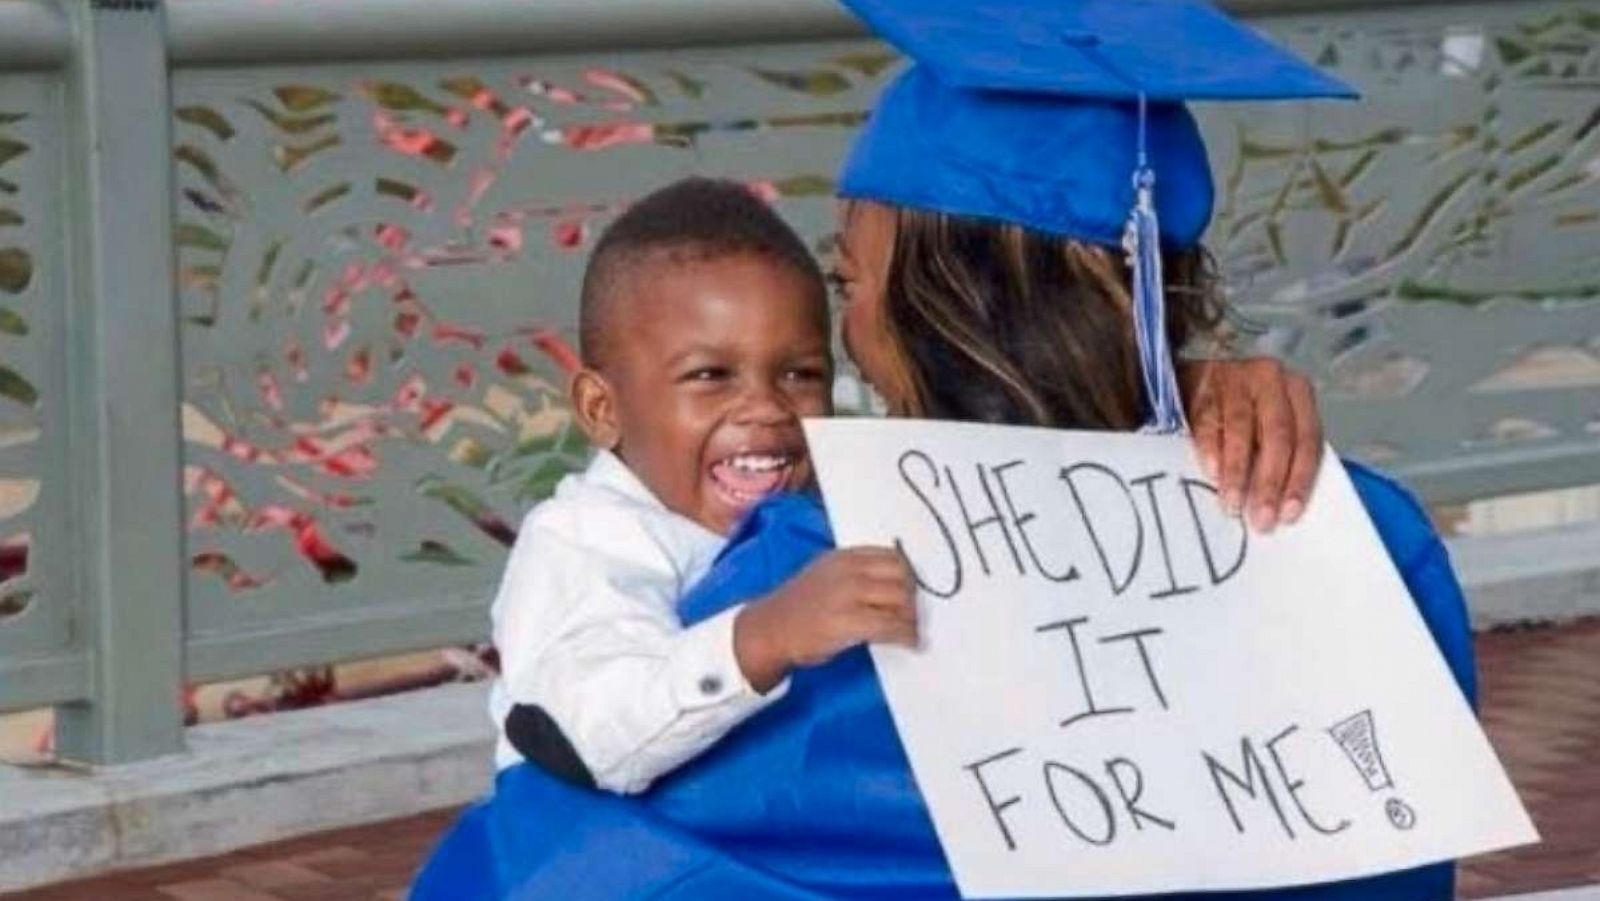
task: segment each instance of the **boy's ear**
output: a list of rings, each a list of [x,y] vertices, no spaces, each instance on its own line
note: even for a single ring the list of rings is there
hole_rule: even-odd
[[[569,397],[574,414],[580,427],[594,446],[606,450],[615,450],[620,441],[620,427],[617,419],[614,392],[604,376],[591,368],[583,368],[574,375],[569,386]]]

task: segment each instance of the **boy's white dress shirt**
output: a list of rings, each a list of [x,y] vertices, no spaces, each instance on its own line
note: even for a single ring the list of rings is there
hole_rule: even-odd
[[[654,779],[701,753],[733,727],[783,694],[787,681],[763,696],[743,676],[734,653],[733,626],[738,606],[685,629],[676,615],[677,600],[705,574],[726,540],[689,519],[669,511],[615,455],[601,451],[584,472],[564,477],[552,497],[536,506],[524,520],[491,611],[494,643],[499,652],[502,673],[491,688],[490,712],[499,731],[495,762],[499,770],[523,760],[507,740],[504,721],[515,703],[539,705],[555,720],[602,788],[621,793],[642,792]]]

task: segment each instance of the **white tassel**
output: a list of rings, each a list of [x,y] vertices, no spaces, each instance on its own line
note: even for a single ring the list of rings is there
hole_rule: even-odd
[[[1131,274],[1134,321],[1145,393],[1150,409],[1150,419],[1143,431],[1160,434],[1187,433],[1188,428],[1178,389],[1175,365],[1167,337],[1159,227],[1153,199],[1155,176],[1147,161],[1144,147],[1145,101],[1140,97],[1139,165],[1133,177],[1136,197],[1124,235],[1124,245]]]

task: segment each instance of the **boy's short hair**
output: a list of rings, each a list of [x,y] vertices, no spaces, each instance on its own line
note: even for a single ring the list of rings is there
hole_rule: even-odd
[[[820,303],[825,303],[826,287],[819,265],[796,232],[745,184],[731,180],[691,177],[674,182],[640,199],[604,230],[590,258],[582,282],[579,330],[580,353],[586,365],[600,365],[603,354],[604,334],[627,285],[641,265],[699,262],[740,254],[755,254],[785,265],[815,288]]]

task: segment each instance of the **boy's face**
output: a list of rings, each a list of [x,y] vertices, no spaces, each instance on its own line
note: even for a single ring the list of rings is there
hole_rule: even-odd
[[[825,300],[817,287],[782,263],[756,255],[739,254],[692,261],[646,260],[619,290],[634,292],[617,304],[604,328],[604,360],[600,371],[586,370],[573,382],[574,407],[594,443],[614,450],[667,507],[725,535],[748,509],[767,495],[805,487],[813,479],[799,418],[831,413],[832,362]]]

